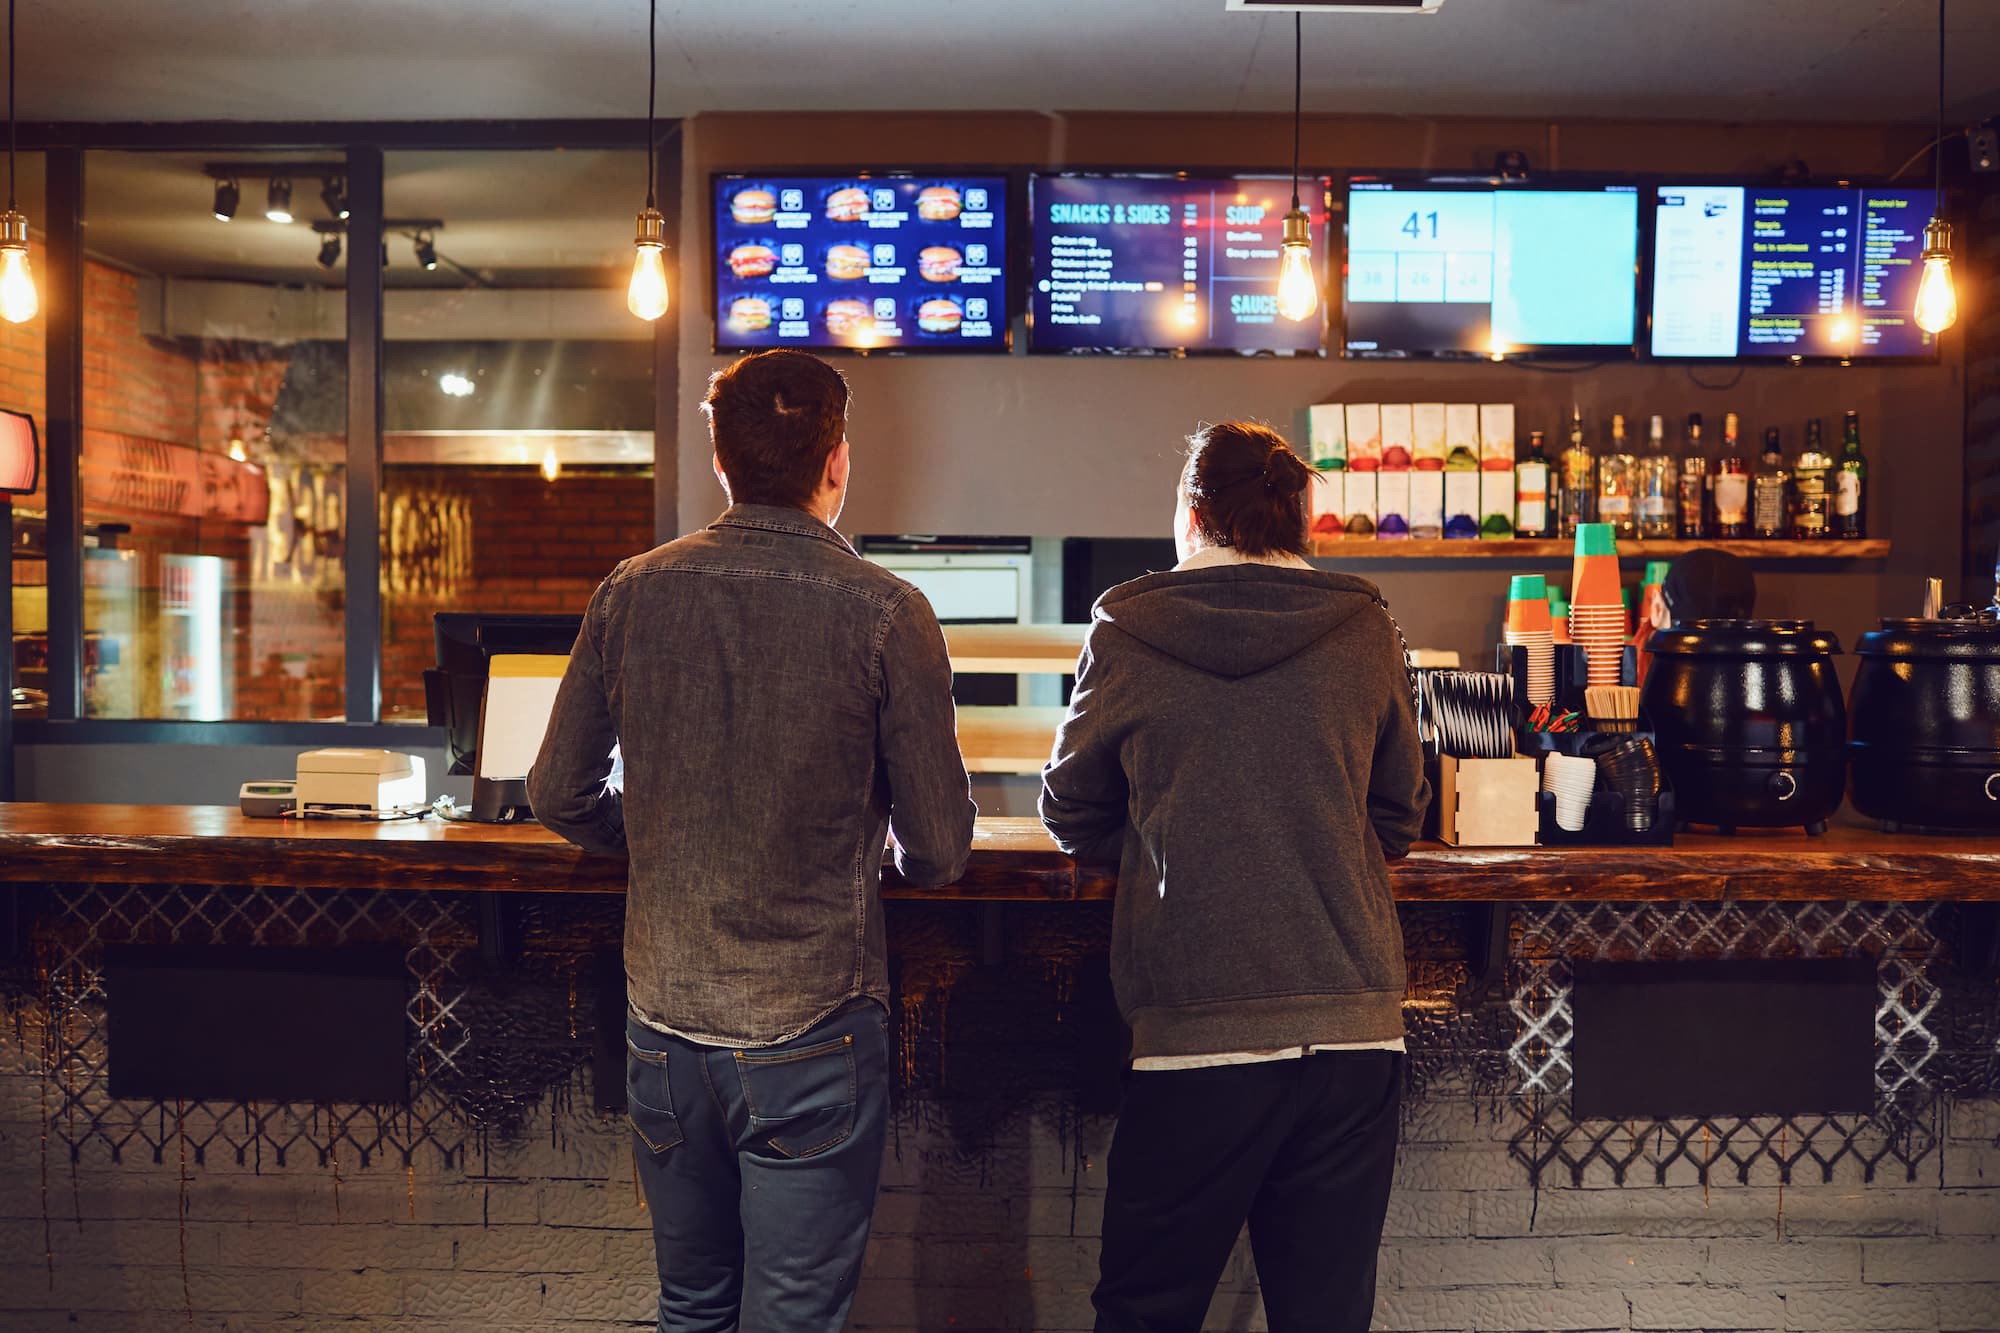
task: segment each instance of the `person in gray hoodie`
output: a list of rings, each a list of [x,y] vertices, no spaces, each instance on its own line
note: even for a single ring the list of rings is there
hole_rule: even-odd
[[[1099,1333],[1193,1333],[1200,1328],[1228,1255],[1246,1223],[1272,1333],[1360,1333],[1369,1326],[1397,1136],[1403,1040],[1404,954],[1385,864],[1407,854],[1428,800],[1402,635],[1373,584],[1309,566],[1303,495],[1312,473],[1279,435],[1262,425],[1224,422],[1192,436],[1174,515],[1179,565],[1112,588],[1096,603],[1067,716],[1043,776],[1040,817],[1066,853],[1120,864],[1112,944],[1113,987],[1132,1034],[1132,1064],[1110,1153],[1097,1306]]]

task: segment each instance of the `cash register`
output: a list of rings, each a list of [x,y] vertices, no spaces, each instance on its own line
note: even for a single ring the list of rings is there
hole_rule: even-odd
[[[428,721],[445,732],[449,774],[473,776],[470,818],[484,822],[513,822],[532,817],[525,781],[546,732],[558,686],[581,625],[581,616],[465,613],[439,613],[433,618],[437,667],[424,673]]]

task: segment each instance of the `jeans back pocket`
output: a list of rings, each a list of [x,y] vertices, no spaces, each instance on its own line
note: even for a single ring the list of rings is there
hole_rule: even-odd
[[[627,1110],[634,1132],[642,1143],[657,1157],[682,1142],[683,1136],[674,1108],[668,1074],[667,1053],[643,1049],[628,1036],[627,1083]]]
[[[803,1159],[832,1150],[852,1134],[856,1120],[857,1086],[853,1036],[845,1035],[806,1047],[788,1050],[735,1052],[735,1059],[753,1134],[784,1158]]]

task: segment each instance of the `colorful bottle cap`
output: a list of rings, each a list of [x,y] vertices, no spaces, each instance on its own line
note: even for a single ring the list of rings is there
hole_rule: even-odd
[[[1577,525],[1575,555],[1580,556],[1615,556],[1617,552],[1614,525],[1605,523],[1587,523]]]
[[[1510,578],[1509,601],[1533,600],[1548,600],[1550,593],[1545,575],[1515,575]]]

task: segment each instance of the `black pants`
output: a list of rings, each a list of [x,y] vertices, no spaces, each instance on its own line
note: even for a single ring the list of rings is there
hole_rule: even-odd
[[[1282,1061],[1181,1071],[1134,1072],[1127,1082],[1109,1156],[1100,1281],[1094,1295],[1098,1333],[1198,1333],[1229,1255],[1246,1222],[1271,1333],[1366,1333],[1373,1313],[1378,1252],[1394,1166],[1403,1057],[1387,1051],[1347,1051]]]

